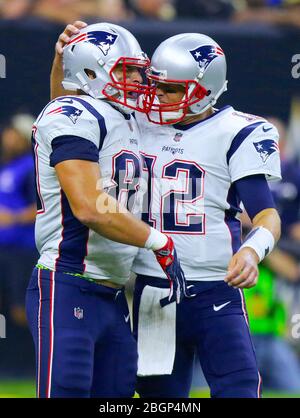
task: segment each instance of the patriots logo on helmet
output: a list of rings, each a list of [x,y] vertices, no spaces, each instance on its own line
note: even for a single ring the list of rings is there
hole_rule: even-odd
[[[264,164],[270,156],[271,155],[275,152],[279,152],[279,148],[277,144],[274,140],[268,139],[267,140],[263,140],[258,142],[253,143],[254,146],[256,150],[259,154],[263,162]]]
[[[52,114],[61,114],[66,116],[75,124],[82,113],[83,111],[73,106],[61,106],[47,113],[47,115]]]
[[[113,34],[109,32],[103,31],[93,31],[85,33],[84,33],[77,36],[66,45],[70,45],[77,44],[81,42],[89,42],[97,46],[102,52],[105,56],[107,55],[112,45],[115,43],[118,36],[117,34]]]
[[[223,50],[220,47],[216,46],[209,45],[206,45],[198,47],[196,49],[188,51],[192,54],[192,55],[194,59],[198,62],[200,69],[204,71],[213,60],[219,56],[223,56],[224,54]]]

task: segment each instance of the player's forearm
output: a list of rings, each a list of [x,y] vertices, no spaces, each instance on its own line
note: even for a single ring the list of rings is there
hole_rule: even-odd
[[[253,228],[256,228],[261,226],[269,230],[272,234],[276,243],[279,239],[281,234],[281,222],[280,218],[276,209],[272,208],[268,208],[258,213],[254,218],[252,222],[253,224]]]
[[[95,196],[84,203],[82,202],[80,208],[72,208],[74,214],[79,221],[102,236],[111,240],[129,245],[140,247],[144,247],[150,233],[150,227],[146,224],[135,217],[128,211],[123,206],[119,205],[117,201],[106,193],[102,192],[97,196]]]
[[[106,193],[101,186],[99,165],[90,161],[72,160],[68,160],[56,164],[55,168],[62,189],[66,195],[73,214],[81,223],[108,239],[129,245],[140,247],[144,247],[150,235],[150,230],[152,235],[154,234],[154,240],[150,239],[150,243],[147,248],[155,250],[164,246],[166,242],[166,236],[158,231],[154,231],[145,223],[137,219],[124,207],[120,205],[116,199]]]
[[[63,77],[64,77],[63,72],[62,60],[62,56],[56,53],[55,56],[52,66],[50,78],[50,96],[51,100],[53,100],[58,97],[65,95],[74,94],[74,92],[72,91],[65,90],[62,85]]]
[[[234,286],[238,288],[249,288],[256,285],[258,276],[258,269],[257,265],[268,255],[272,252],[275,244],[280,236],[280,219],[275,208],[269,208],[260,211],[252,220],[253,227],[239,250],[231,259],[228,266],[228,272],[224,280],[231,286]]]
[[[80,29],[86,28],[87,24],[81,21],[76,21],[72,24],[68,24],[65,28],[64,31],[60,34],[55,46],[55,57],[52,66],[50,81],[50,92],[51,100],[64,95],[75,94],[72,91],[64,90],[61,83],[63,79],[63,67],[62,62],[63,52],[63,48],[70,40],[71,36],[79,34]]]
[[[253,228],[247,236],[244,242],[239,251],[246,249],[251,250],[257,259],[257,263],[261,262],[265,257],[271,253],[276,243],[280,237],[281,229],[281,224],[279,216],[275,208],[269,208],[261,211],[252,219]]]

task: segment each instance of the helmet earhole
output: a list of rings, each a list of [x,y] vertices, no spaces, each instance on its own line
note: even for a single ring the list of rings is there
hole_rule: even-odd
[[[84,69],[84,71],[89,78],[93,80],[94,79],[96,78],[96,73],[92,70],[88,69]]]

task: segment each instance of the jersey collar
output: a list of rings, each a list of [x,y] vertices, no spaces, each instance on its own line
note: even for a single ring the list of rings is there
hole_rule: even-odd
[[[197,125],[203,124],[204,123],[211,119],[216,117],[217,116],[221,113],[230,108],[233,108],[229,105],[228,105],[218,110],[214,113],[208,117],[202,120],[198,121],[188,124],[184,125],[179,123],[172,125],[175,129],[185,131],[190,129]]]

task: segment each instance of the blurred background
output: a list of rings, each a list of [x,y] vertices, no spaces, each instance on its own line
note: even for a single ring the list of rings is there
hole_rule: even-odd
[[[292,322],[294,315],[300,314],[300,81],[300,0],[0,0],[0,240],[0,313],[6,317],[6,338],[0,338],[0,396],[34,396],[34,357],[32,341],[28,331],[24,311],[24,294],[31,270],[38,256],[34,244],[34,229],[35,205],[33,167],[30,146],[31,125],[34,119],[49,100],[49,75],[56,40],[66,24],[78,19],[91,23],[109,21],[120,23],[136,35],[142,47],[150,56],[157,45],[168,37],[181,32],[201,32],[213,37],[223,48],[227,56],[229,89],[217,106],[230,104],[239,110],[264,116],[277,126],[281,134],[283,181],[271,186],[282,218],[283,234],[277,249],[261,264],[259,285],[246,293],[250,323],[265,391],[268,396],[300,396],[300,339]],[[193,396],[207,396],[206,382],[196,362],[193,389]],[[243,215],[245,231],[249,228],[249,220]]]

